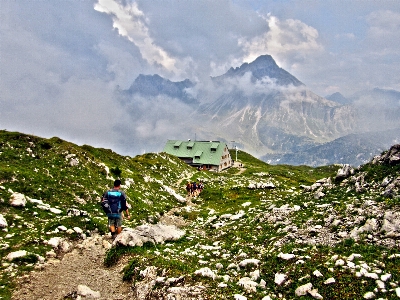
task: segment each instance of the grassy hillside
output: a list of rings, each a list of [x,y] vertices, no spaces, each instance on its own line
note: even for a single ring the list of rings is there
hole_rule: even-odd
[[[0,297],[7,299],[15,287],[14,279],[32,270],[37,262],[51,247],[44,242],[55,236],[79,239],[77,232],[57,230],[62,225],[70,229],[79,226],[88,237],[94,232],[107,233],[106,219],[98,204],[102,193],[111,186],[114,178],[121,177],[132,208],[132,219],[123,223],[131,228],[144,223],[156,223],[163,214],[175,208],[175,215],[187,221],[186,235],[177,242],[133,248],[125,247],[112,247],[105,259],[105,265],[112,265],[123,256],[127,256],[129,262],[121,276],[126,280],[141,281],[139,272],[150,266],[156,267],[159,277],[184,278],[178,283],[187,287],[203,287],[201,294],[203,299],[234,299],[234,294],[246,296],[250,299],[296,298],[295,289],[309,282],[325,299],[360,299],[368,292],[373,292],[376,298],[395,299],[400,277],[399,231],[391,237],[377,230],[360,232],[357,236],[350,234],[373,219],[380,224],[385,220],[385,212],[398,213],[400,208],[398,194],[388,197],[381,195],[385,188],[380,183],[386,178],[400,177],[400,168],[368,164],[358,169],[352,177],[339,182],[334,180],[339,165],[314,168],[303,166],[269,165],[239,150],[238,159],[243,165],[243,169],[235,168],[219,173],[199,171],[164,153],[150,153],[132,158],[119,155],[111,150],[75,145],[57,138],[46,139],[14,132],[0,131],[0,211],[9,225],[0,232],[0,254],[3,259],[0,268]],[[185,184],[186,180],[204,180],[205,188],[201,195],[191,200],[194,205],[183,203],[167,188],[171,188],[180,196],[186,197]],[[11,207],[9,200],[15,192],[29,197],[25,207]],[[25,250],[31,254],[10,263],[4,259],[8,254],[18,250]],[[167,286],[159,284],[154,287],[152,297],[161,298],[168,293]],[[355,183],[362,174],[365,188],[356,192]],[[326,178],[317,190],[306,189],[322,178]],[[198,271],[206,267],[215,275],[205,276]],[[278,273],[286,279],[280,285],[275,282]],[[244,284],[243,278],[256,282],[256,286]],[[79,211],[79,216],[71,216],[71,211]],[[362,269],[375,274],[367,277]],[[327,278],[334,278],[334,283],[326,283]],[[283,254],[290,254],[288,261]],[[40,199],[45,205],[37,205]],[[324,194],[317,197],[317,191]],[[269,188],[261,187],[267,183]]]

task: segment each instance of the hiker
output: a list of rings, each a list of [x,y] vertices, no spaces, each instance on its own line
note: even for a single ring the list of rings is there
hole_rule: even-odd
[[[192,184],[192,196],[196,196],[197,184],[198,183],[194,182]]]
[[[202,191],[204,187],[204,185],[202,181],[201,181],[198,186],[198,193],[199,195]]]
[[[108,217],[108,224],[113,240],[122,230],[122,225],[123,211],[125,211],[127,215],[127,219],[129,219],[130,215],[127,204],[127,199],[126,195],[124,191],[120,190],[121,186],[121,181],[118,179],[114,181],[114,185],[113,189],[107,191],[103,194],[102,203],[102,207],[104,203],[108,203],[108,211],[106,212]]]
[[[188,182],[186,186],[186,190],[189,197],[191,194],[192,186],[190,182]]]

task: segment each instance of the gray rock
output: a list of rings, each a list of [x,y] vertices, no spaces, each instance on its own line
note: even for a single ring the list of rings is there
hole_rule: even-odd
[[[153,288],[157,282],[156,280],[157,276],[157,268],[153,266],[151,266],[140,272],[140,276],[142,276],[143,280],[136,282],[133,287],[134,292],[136,297],[135,299],[142,300],[148,299],[149,296]]]
[[[397,145],[393,145],[386,153],[382,155],[380,161],[382,164],[395,165],[400,164],[400,144],[395,144]]]
[[[100,297],[101,296],[99,291],[94,291],[85,285],[78,285],[77,292],[78,295],[91,299],[99,299]]]
[[[297,288],[296,288],[295,292],[296,296],[302,296],[307,295],[310,290],[311,292],[312,287],[312,283],[307,283],[307,284],[300,286]]]
[[[275,276],[274,282],[278,285],[280,286],[281,285],[286,281],[287,277],[287,275],[285,274],[280,273],[276,273]]]
[[[165,225],[160,223],[158,224],[147,224],[139,226],[134,229],[130,228],[125,228],[116,238],[113,243],[114,245],[117,244],[127,246],[142,246],[144,243],[149,242],[154,244],[163,243],[166,241],[174,241],[179,239],[184,236],[185,232],[186,231],[178,229],[175,225]]]
[[[5,228],[9,225],[8,224],[5,218],[1,213],[0,216],[0,228]]]
[[[27,201],[26,196],[20,193],[13,193],[10,198],[10,205],[16,207],[25,207]]]
[[[339,180],[347,178],[350,176],[354,174],[354,170],[350,165],[346,164],[344,164],[337,172],[337,174],[335,178],[336,180],[340,179]]]
[[[322,295],[319,294],[317,289],[312,289],[314,290],[310,290],[308,293],[315,299],[323,299]]]
[[[328,278],[327,280],[325,280],[324,284],[332,284],[336,282],[334,278],[332,277]]]
[[[256,292],[256,289],[258,285],[258,283],[252,280],[248,277],[243,277],[238,281],[238,285],[242,287],[245,291],[249,293]]]
[[[366,299],[373,299],[375,298],[375,294],[372,292],[368,292],[364,294],[363,298]]]
[[[12,252],[8,254],[6,258],[8,261],[12,261],[13,259],[23,257],[27,255],[28,253],[28,252],[24,250],[20,250],[18,251]]]
[[[388,233],[391,232],[395,232],[400,233],[400,212],[387,211],[384,216],[382,224],[381,231],[384,232]]]
[[[210,269],[211,268],[206,267],[195,271],[194,274],[197,275],[204,277],[206,277],[210,278],[214,280],[216,277],[216,276],[215,272]]]
[[[378,221],[374,218],[370,219],[368,219],[364,225],[359,228],[359,232],[372,232],[377,231],[379,226]]]

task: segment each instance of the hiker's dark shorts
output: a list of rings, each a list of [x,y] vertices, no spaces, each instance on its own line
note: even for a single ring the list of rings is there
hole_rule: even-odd
[[[117,218],[109,217],[108,220],[108,226],[111,227],[109,226],[121,227],[122,225],[122,220],[121,218]]]

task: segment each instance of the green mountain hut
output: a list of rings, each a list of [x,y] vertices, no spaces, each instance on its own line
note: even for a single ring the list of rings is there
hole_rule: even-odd
[[[179,158],[186,163],[192,166],[200,169],[218,172],[230,167],[233,165],[233,161],[231,157],[226,143],[218,141],[194,141],[168,140],[163,150],[165,152],[171,155],[173,155]]]

